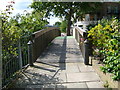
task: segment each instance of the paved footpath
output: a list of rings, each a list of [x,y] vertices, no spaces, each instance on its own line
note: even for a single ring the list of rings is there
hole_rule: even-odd
[[[60,89],[61,90],[64,88],[81,88],[90,89],[92,90],[92,88],[104,88],[102,84],[103,84],[99,77],[92,67],[93,66],[88,66],[83,64],[83,58],[79,49],[79,47],[76,42],[74,38],[71,36],[67,37],[58,37],[52,41],[52,42],[37,60],[34,64],[34,67],[29,67],[24,71],[25,75],[22,76],[16,84],[17,87],[20,87],[28,89],[31,88],[54,88],[54,90]]]

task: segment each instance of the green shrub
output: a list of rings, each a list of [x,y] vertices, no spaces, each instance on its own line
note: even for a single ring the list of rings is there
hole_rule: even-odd
[[[110,20],[108,20],[102,19],[101,22],[89,31],[88,32],[88,36],[91,41],[92,39],[92,43],[95,49],[96,47],[99,51],[98,55],[99,54],[100,57],[102,55],[104,57],[103,62],[104,66],[102,67],[101,68],[102,71],[106,73],[113,73],[113,79],[116,80],[120,80],[120,54],[119,56],[120,50],[120,34],[119,30],[120,26],[120,22],[116,19],[114,18]]]
[[[60,28],[61,32],[66,32],[67,24],[67,20],[66,22],[65,20],[61,22]]]
[[[21,40],[21,48],[22,58],[23,66],[29,63],[27,58],[28,52],[27,53],[28,48],[27,44],[29,40],[29,36],[34,32],[43,29],[43,26],[47,24],[47,21],[45,20],[43,20],[44,13],[42,12],[36,12],[28,13],[23,15],[17,14],[16,16],[12,17],[10,17],[10,16],[12,12],[10,11],[14,8],[13,7],[12,5],[8,5],[7,7],[6,5],[6,10],[2,11],[1,11],[0,15],[2,22],[2,28],[1,26],[2,32],[2,70],[3,68],[2,73],[3,79],[2,77],[3,82],[2,84],[3,86],[9,83],[15,75],[17,70],[19,70],[20,69],[19,64],[19,51],[18,53],[19,40]]]

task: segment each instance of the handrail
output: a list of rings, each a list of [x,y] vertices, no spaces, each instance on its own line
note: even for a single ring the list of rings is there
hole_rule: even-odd
[[[80,27],[76,27],[76,26],[73,28],[77,29],[77,30],[83,37],[84,33],[85,33],[87,32]]]
[[[74,27],[73,28],[73,35],[77,42],[80,48],[82,55],[84,59],[84,62],[86,65],[89,64],[89,53],[88,48],[89,50],[88,45],[87,34],[86,30],[84,30],[81,28],[76,26]]]
[[[36,38],[45,33],[51,30],[59,30],[59,28],[55,27],[48,27],[50,28],[40,30],[35,32],[32,34],[34,38],[34,34],[35,35],[35,39]]]
[[[81,41],[81,38],[85,40],[87,38],[87,34],[86,30],[84,30],[81,28],[76,26],[74,27],[73,28],[73,35],[76,40],[78,43],[79,45]]]

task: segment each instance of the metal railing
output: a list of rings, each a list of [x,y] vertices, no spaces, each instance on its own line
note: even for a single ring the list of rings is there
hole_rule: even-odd
[[[22,61],[22,66],[24,66],[28,64],[28,45],[27,44],[30,39],[30,37],[24,37],[20,39],[21,44],[20,42],[20,44],[21,46],[19,50],[21,52],[21,56],[19,56],[23,59],[19,61]],[[19,52],[19,54],[20,54],[20,53]]]
[[[22,69],[23,67],[24,66],[28,64],[28,55],[27,42],[29,41],[29,37],[27,36],[28,37],[23,37],[17,40],[16,39],[16,43],[13,43],[9,46],[11,46],[11,48],[9,51],[9,47],[6,47],[5,49],[8,49],[4,51],[4,50],[3,48],[2,54],[3,52],[2,59],[2,86],[3,88],[9,84],[15,77],[16,76],[16,72]],[[4,41],[3,42],[4,44]],[[4,45],[3,47],[4,48]]]
[[[3,43],[2,60],[2,87],[5,88],[16,78],[17,72],[23,69],[24,67],[25,66],[29,64],[29,66],[32,59],[32,63],[36,60],[43,51],[54,38],[60,35],[60,31],[59,28],[55,28],[51,27],[52,28],[46,28],[48,29],[38,31],[34,33],[30,36],[23,37],[18,40],[15,41],[17,42],[13,42],[11,41],[12,43],[6,47],[3,45],[6,45],[6,43],[3,39]],[[27,42],[31,41],[31,43],[29,43]],[[32,45],[30,48],[30,44],[32,44]],[[12,49],[9,49],[10,48]]]

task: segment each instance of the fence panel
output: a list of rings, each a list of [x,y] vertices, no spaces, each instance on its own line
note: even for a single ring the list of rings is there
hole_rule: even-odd
[[[60,35],[60,32],[58,28],[49,28],[45,30],[41,30],[36,32],[32,34],[32,36],[21,37],[20,39],[15,42],[10,41],[7,37],[7,41],[8,40],[10,44],[7,44],[3,38],[2,58],[2,87],[5,88],[9,83],[10,85],[11,81],[15,79],[16,77],[17,72],[23,68],[28,64],[29,64],[28,57],[28,45],[27,43],[31,40],[33,43],[33,53],[32,57],[34,58],[34,62],[37,58],[43,51],[52,40],[56,37]],[[12,49],[9,49],[10,48]]]
[[[8,44],[7,46],[9,47],[5,47],[3,46],[2,53],[2,87],[4,88],[9,84],[10,84],[12,80],[16,78],[16,72],[20,70],[21,68],[22,70],[22,67],[28,64],[28,49],[27,42],[29,41],[29,37],[23,37],[18,40],[16,40],[16,43],[12,43],[11,41],[12,45],[11,43],[10,47],[9,46]],[[5,45],[7,43],[3,41],[3,45]],[[9,48],[11,47],[11,49],[9,49]]]
[[[24,66],[28,64],[28,45],[27,44],[30,39],[30,37],[26,36],[28,37],[22,37],[20,40],[21,45],[20,49],[21,47],[22,59],[22,66]]]
[[[18,49],[18,42],[15,43],[17,44],[12,44],[10,45],[12,49],[9,50],[9,46],[8,49],[6,46],[2,52],[2,86],[4,86],[8,84],[14,76],[16,71],[19,70],[19,64]],[[14,48],[16,50],[16,54],[14,50]]]

